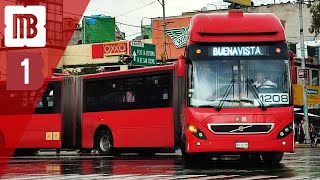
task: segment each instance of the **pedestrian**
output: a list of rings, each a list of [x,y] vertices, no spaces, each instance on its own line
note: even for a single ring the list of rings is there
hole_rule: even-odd
[[[303,129],[305,125],[304,120],[301,120],[300,124],[299,122],[298,131],[299,143],[304,143],[305,137],[305,130]]]
[[[299,143],[299,124],[295,122],[294,125],[294,139],[295,143]]]

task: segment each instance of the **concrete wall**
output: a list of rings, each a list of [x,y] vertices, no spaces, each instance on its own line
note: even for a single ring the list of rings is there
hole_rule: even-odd
[[[294,4],[289,3],[285,4],[279,4],[267,6],[254,7],[246,8],[247,12],[266,13],[273,13],[281,20],[285,21],[285,30],[287,41],[295,43],[299,42],[300,32],[299,10],[298,4]],[[305,40],[307,41],[314,40],[314,34],[311,34],[308,30],[311,25],[311,17],[310,10],[305,4],[303,8],[304,24],[304,32]]]
[[[68,45],[70,46],[73,45],[77,45],[80,40],[82,40],[82,35],[81,30],[82,29],[78,28],[73,32],[72,32],[73,34],[71,39]]]
[[[104,58],[94,59],[92,59],[92,49],[91,44],[82,44],[80,45],[68,46],[66,49],[61,61],[60,62],[58,67],[60,68],[63,65],[67,66],[74,65],[80,65],[93,64],[112,63],[118,63],[120,60],[120,56],[104,56]]]

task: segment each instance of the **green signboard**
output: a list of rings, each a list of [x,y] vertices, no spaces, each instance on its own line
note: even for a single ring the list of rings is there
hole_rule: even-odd
[[[131,54],[133,59],[132,62],[133,65],[148,66],[153,66],[157,64],[156,55],[156,49],[154,44],[148,44],[140,42],[131,42]]]
[[[145,25],[141,27],[141,34],[143,37],[148,36],[145,38],[150,39],[152,38],[152,26],[150,25]]]
[[[97,16],[84,17],[82,23],[82,34],[83,44],[101,43],[106,42],[110,42],[115,41],[115,36],[116,38],[115,31],[115,18],[108,16],[97,15]]]

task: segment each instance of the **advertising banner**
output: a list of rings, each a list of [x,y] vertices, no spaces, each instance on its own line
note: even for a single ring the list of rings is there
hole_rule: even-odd
[[[308,105],[315,105],[320,104],[320,96],[319,91],[320,93],[320,87],[316,86],[307,86],[307,101]],[[294,97],[294,105],[298,106],[302,106],[303,104],[303,94],[302,85],[295,84],[293,85]]]

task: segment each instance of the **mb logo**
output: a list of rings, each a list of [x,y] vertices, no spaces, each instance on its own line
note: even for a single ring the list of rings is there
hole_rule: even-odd
[[[46,23],[46,6],[26,6],[28,7],[21,6],[5,6],[5,26],[6,24],[5,33],[5,47],[25,47],[23,46],[31,47],[44,47],[46,44],[46,28],[44,27]]]

